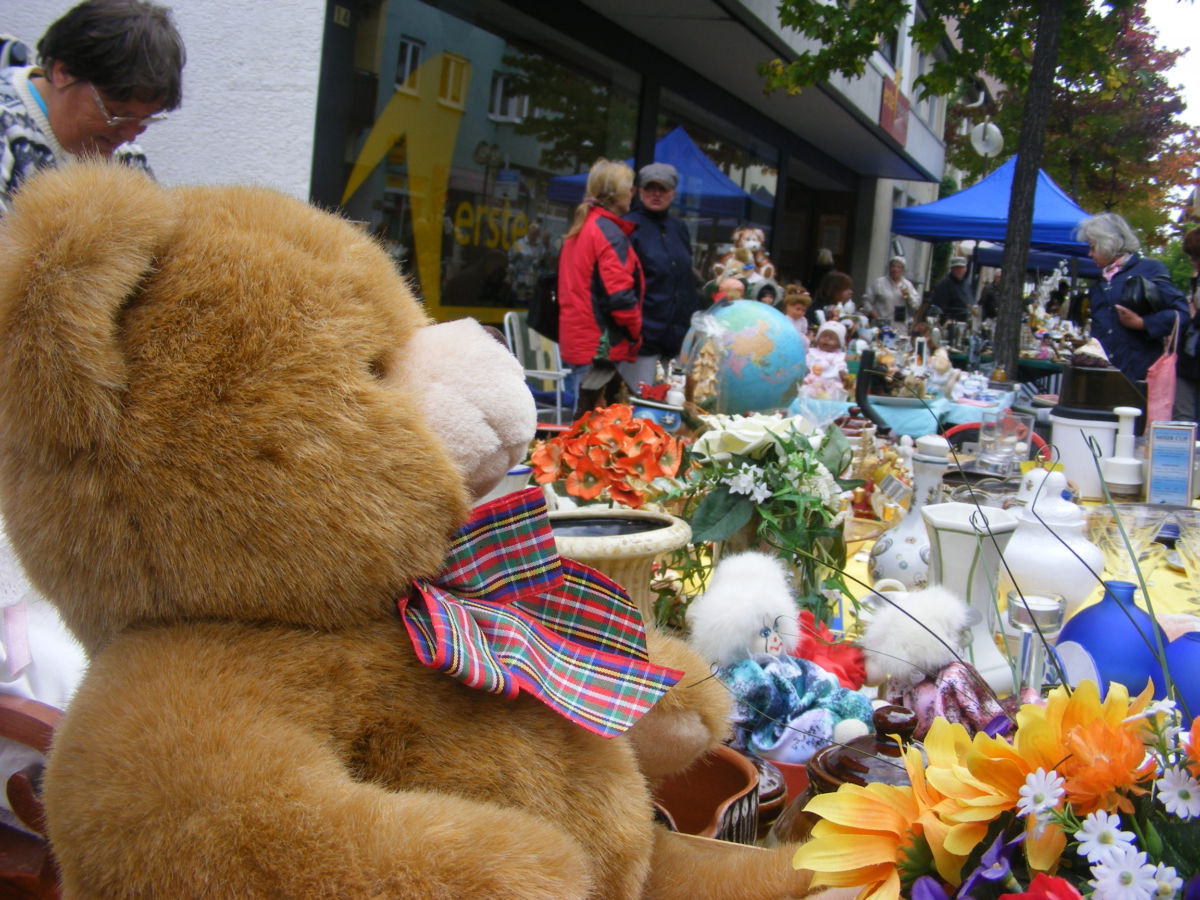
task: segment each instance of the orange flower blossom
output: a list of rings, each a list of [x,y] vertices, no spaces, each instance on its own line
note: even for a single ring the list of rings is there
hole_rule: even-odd
[[[536,445],[531,455],[535,481],[542,484],[563,480],[568,494],[586,501],[605,498],[632,508],[639,508],[645,503],[647,486],[657,477],[672,477],[677,473],[681,459],[681,441],[672,437],[653,421],[634,416],[632,406],[625,404],[614,404],[593,410],[578,419],[568,431]]]

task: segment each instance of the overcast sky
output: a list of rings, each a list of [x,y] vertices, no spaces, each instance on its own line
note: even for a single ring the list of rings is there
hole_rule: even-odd
[[[1174,68],[1166,73],[1166,77],[1174,84],[1182,86],[1182,96],[1188,106],[1182,117],[1193,126],[1200,126],[1200,36],[1200,3],[1195,0],[1146,0],[1146,8],[1150,21],[1158,33],[1158,45],[1166,49],[1179,50],[1196,47],[1180,59]]]

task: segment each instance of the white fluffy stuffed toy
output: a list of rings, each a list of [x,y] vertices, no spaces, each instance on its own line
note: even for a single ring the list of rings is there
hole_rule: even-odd
[[[799,641],[796,619],[797,610],[783,562],[772,556],[756,552],[748,552],[723,558],[714,569],[704,593],[691,602],[687,617],[691,633],[690,642],[693,648],[712,664],[724,667],[758,653],[777,655],[794,653]]]
[[[868,684],[879,684],[890,677],[898,685],[914,684],[926,678],[930,678],[955,659],[955,653],[961,654],[963,647],[963,635],[968,624],[969,609],[954,593],[943,587],[933,586],[916,592],[891,594],[892,603],[880,601],[878,609],[872,615],[858,644],[864,651]]]

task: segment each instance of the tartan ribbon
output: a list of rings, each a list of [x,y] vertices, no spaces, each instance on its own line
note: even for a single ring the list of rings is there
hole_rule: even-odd
[[[623,733],[682,677],[682,673],[649,663],[641,614],[620,586],[594,569],[558,556],[543,494],[532,487],[476,507],[471,520],[457,533],[442,573],[435,580],[417,579],[411,592],[398,600],[399,612],[421,661],[477,689],[515,699],[522,689],[581,727],[605,737]]]

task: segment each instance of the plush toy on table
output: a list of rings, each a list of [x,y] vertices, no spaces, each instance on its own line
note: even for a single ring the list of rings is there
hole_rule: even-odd
[[[926,392],[933,397],[942,398],[949,398],[962,370],[954,368],[945,347],[939,347],[934,351],[930,362],[929,373],[926,378]]]
[[[649,780],[683,768],[727,735],[729,700],[702,660],[680,641],[644,632],[635,607],[609,579],[560,559],[536,488],[471,508],[526,451],[537,420],[520,365],[504,346],[469,319],[434,326],[384,252],[355,225],[266,188],[164,188],[124,166],[82,163],[43,174],[22,188],[0,233],[0,497],[10,537],[33,583],[55,604],[92,659],[59,731],[46,771],[44,799],[66,896],[111,897],[778,897],[804,894],[810,874],[791,869],[792,848],[712,857],[654,825]]]
[[[744,278],[751,289],[750,296],[757,296],[757,288],[764,282],[774,282],[776,270],[765,250],[765,235],[762,229],[750,226],[744,226],[735,230],[732,236],[733,248],[722,256],[713,264],[712,271],[714,280],[719,280],[726,275]]]
[[[858,643],[866,659],[866,684],[880,686],[880,697],[917,713],[918,724],[913,736],[921,740],[936,717],[963,724],[972,734],[1003,720],[1011,712],[1015,712],[1017,700],[1005,707],[974,669],[963,659],[969,639],[970,611],[962,599],[944,587],[935,586],[907,593],[899,582],[881,581],[875,584],[875,594],[866,598],[867,622]]]
[[[837,677],[808,659],[793,657],[801,640],[797,609],[783,564],[775,557],[750,551],[723,558],[714,569],[704,593],[692,602],[687,615],[693,648],[717,668],[717,677],[730,689],[735,701],[733,717],[735,745],[760,757],[791,763],[805,763],[816,750],[834,741],[844,742],[868,732],[872,713],[871,704],[862,694],[841,686]]]

